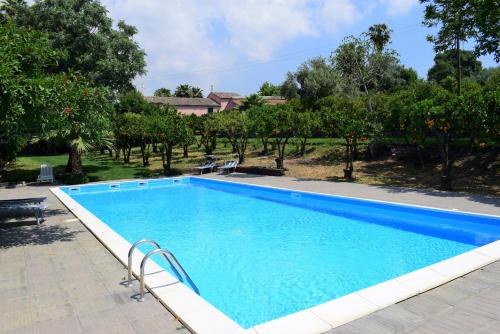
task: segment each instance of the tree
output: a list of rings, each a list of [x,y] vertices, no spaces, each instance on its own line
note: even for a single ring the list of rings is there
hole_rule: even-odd
[[[250,130],[250,122],[246,112],[241,112],[237,110],[228,110],[215,114],[219,119],[219,121],[221,132],[231,143],[236,150],[240,164],[244,162],[248,141],[249,134]]]
[[[431,98],[435,93],[438,88],[435,84],[424,82],[420,82],[396,93],[390,99],[389,103],[391,112],[397,114],[397,118],[392,118],[393,125],[397,125],[399,130],[397,134],[405,138],[407,143],[414,146],[417,154],[418,160],[417,167],[424,168],[424,156],[423,156],[428,140],[433,136],[427,125],[427,111],[434,106]]]
[[[182,84],[177,87],[175,91],[174,96],[179,97],[203,97],[203,92],[200,88],[196,87],[193,87],[188,84]]]
[[[256,94],[251,94],[242,101],[240,106],[239,107],[239,111],[244,111],[249,109],[253,107],[263,106],[265,102],[260,95]]]
[[[108,142],[111,129],[110,117],[113,109],[109,96],[109,91],[102,87],[95,87],[84,78],[74,75],[67,75],[61,74],[50,78],[50,99],[46,104],[46,112],[41,115],[41,136],[50,139],[61,139],[66,143],[69,153],[67,171],[73,174],[79,175],[83,174],[81,155],[91,148],[100,146],[103,142]]]
[[[435,54],[434,65],[428,70],[428,80],[441,84],[449,77],[457,77],[457,71],[458,65],[456,56],[453,51],[449,50]],[[478,76],[482,70],[482,64],[471,51],[460,51],[461,77],[465,78],[469,78],[472,80]]]
[[[331,56],[331,61],[336,71],[338,72],[344,87],[344,91],[348,94],[357,94],[361,88],[368,101],[368,108],[370,112],[373,112],[372,100],[369,91],[370,86],[376,88],[379,84],[380,80],[388,70],[398,65],[398,61],[396,54],[393,50],[385,50],[378,51],[373,43],[370,39],[348,36]]]
[[[267,81],[261,85],[261,86],[258,92],[259,95],[262,96],[276,96],[280,95],[280,86],[276,85],[274,85],[271,83]]]
[[[423,24],[429,27],[440,26],[437,35],[429,35],[428,40],[434,43],[434,49],[438,52],[454,49],[457,61],[457,91],[459,96],[461,93],[460,46],[461,42],[475,40],[475,51],[476,55],[493,54],[497,62],[500,61],[500,49],[499,45],[500,35],[500,31],[497,26],[500,19],[497,1],[485,0],[420,0],[421,4],[426,4],[424,19]]]
[[[376,24],[371,26],[370,26],[366,34],[373,44],[377,52],[382,52],[387,44],[390,43],[392,30],[388,28],[387,24]]]
[[[154,96],[161,97],[170,97],[172,95],[170,89],[164,88],[160,88],[156,90],[155,89]]]
[[[290,100],[299,96],[301,100],[308,101],[309,104],[313,104],[321,98],[334,94],[338,91],[338,79],[336,73],[323,57],[317,57],[308,60],[299,66],[298,70],[294,73],[289,72],[285,81],[281,87],[281,94]]]
[[[300,146],[299,155],[304,156],[305,155],[307,140],[312,137],[314,131],[319,128],[320,124],[320,120],[317,113],[308,110],[303,112],[297,112],[294,116],[294,121],[297,139],[299,140]]]
[[[357,97],[338,96],[328,98],[323,101],[323,107],[322,111],[323,117],[323,126],[332,136],[339,135],[345,140],[345,160],[344,177],[347,179],[352,179],[354,170],[353,163],[355,154],[355,150],[361,138],[367,136],[369,129],[368,115],[366,106],[366,102],[363,98]]]
[[[125,113],[130,113],[143,114],[148,112],[154,106],[145,100],[143,94],[134,89],[123,92],[118,95],[118,101],[115,106],[116,111],[118,114]]]
[[[187,140],[190,135],[190,131],[183,119],[180,115],[178,115],[175,109],[170,107],[163,107],[158,109],[155,113],[151,115],[152,119],[152,137],[160,144],[160,151],[165,175],[171,169],[171,165],[173,150],[174,146],[183,144]]]
[[[262,144],[263,149],[261,154],[266,155],[269,153],[268,145],[272,132],[272,124],[271,119],[273,116],[272,110],[276,107],[268,104],[265,104],[261,106],[254,106],[248,109],[246,112],[249,118],[252,131],[260,140]]]
[[[200,98],[204,97],[203,96],[203,90],[198,87],[191,87],[191,97]]]
[[[270,112],[269,118],[271,130],[271,136],[274,140],[278,151],[278,157],[275,159],[276,163],[277,169],[284,169],[285,150],[290,138],[294,137],[295,129],[294,119],[293,115],[294,111],[290,104],[283,104],[279,105],[271,106],[268,109]]]
[[[123,163],[130,163],[130,156],[132,148],[136,145],[136,139],[135,135],[137,132],[137,127],[140,127],[142,124],[142,116],[139,114],[128,112],[123,113],[115,115],[113,120],[114,132],[115,139],[117,143],[117,148],[122,150],[123,154]]]
[[[50,68],[56,65],[63,53],[53,49],[46,34],[15,26],[12,22],[0,23],[0,172],[11,161],[15,159],[16,155],[28,142],[31,137],[39,133],[41,124],[40,117],[41,113],[51,96],[50,86],[51,88],[50,76],[45,73]]]
[[[48,33],[53,46],[66,51],[67,56],[56,64],[51,71],[61,72],[77,71],[84,75],[94,84],[106,86],[113,90],[121,91],[132,87],[131,81],[138,75],[145,74],[145,53],[132,38],[137,32],[136,28],[120,20],[113,29],[113,22],[107,15],[107,9],[97,0],[40,0],[31,5],[21,2],[15,5],[12,18],[20,26],[26,27]]]
[[[216,148],[217,142],[217,137],[220,132],[221,127],[219,118],[215,116],[216,114],[213,113],[209,114],[205,114],[202,119],[203,119],[203,126],[201,132],[201,142],[205,149],[205,154],[209,155],[213,154],[213,150]]]

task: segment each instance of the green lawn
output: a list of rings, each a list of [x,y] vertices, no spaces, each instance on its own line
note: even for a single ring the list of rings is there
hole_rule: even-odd
[[[2,176],[0,182],[17,182],[21,181],[32,182],[36,180],[39,173],[41,164],[51,164],[54,168],[54,173],[57,179],[62,181],[67,184],[84,182],[107,181],[107,180],[152,177],[159,176],[161,171],[151,170],[134,163],[129,165],[124,164],[120,161],[115,161],[107,156],[93,153],[82,156],[83,167],[85,175],[85,179],[74,179],[65,173],[65,169],[68,157],[68,154],[52,156],[22,156],[17,158],[16,163],[7,170]]]

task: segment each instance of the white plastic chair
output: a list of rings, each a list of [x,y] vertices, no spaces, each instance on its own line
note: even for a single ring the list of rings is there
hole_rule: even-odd
[[[40,168],[40,174],[37,179],[37,181],[38,183],[43,182],[49,182],[53,183],[54,182],[53,169],[51,165],[42,164]]]

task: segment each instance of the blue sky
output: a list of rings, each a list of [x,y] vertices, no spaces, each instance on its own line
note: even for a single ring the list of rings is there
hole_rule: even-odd
[[[399,53],[402,64],[415,68],[420,76],[425,77],[428,69],[433,63],[434,51],[425,36],[433,31],[422,26],[423,6],[416,0],[376,0],[370,1],[348,0],[204,0],[103,0],[114,19],[122,19],[140,29],[137,40],[147,54],[148,74],[136,80],[136,87],[148,95],[161,86],[173,89],[179,84],[186,83],[201,87],[207,95],[212,85],[216,91],[233,91],[246,94],[254,93],[265,80],[276,84],[281,83],[288,71],[294,71],[300,63],[309,58],[320,55],[328,57],[346,35],[358,35],[374,23],[386,23],[393,31],[392,48]],[[481,58],[485,67],[497,65],[490,56]]]

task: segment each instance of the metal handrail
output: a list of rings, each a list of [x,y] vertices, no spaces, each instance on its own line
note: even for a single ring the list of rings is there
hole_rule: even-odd
[[[163,249],[157,249],[148,253],[143,259],[140,266],[140,296],[139,301],[144,301],[144,292],[145,288],[144,277],[145,277],[144,272],[146,263],[149,258],[157,254],[162,254],[167,260],[171,267],[176,273],[180,277],[179,269],[181,271],[187,281],[198,295],[200,294],[199,290],[190,277],[175,257],[170,251]],[[175,267],[173,264],[174,262],[176,265]]]
[[[128,277],[127,286],[131,286],[132,285],[131,280],[132,282],[132,256],[134,251],[139,245],[148,243],[154,245],[157,249],[161,249],[160,245],[156,242],[157,241],[147,239],[143,239],[139,241],[138,241],[132,245],[128,253]],[[165,258],[170,264],[172,267],[172,264],[167,256],[164,255]]]

